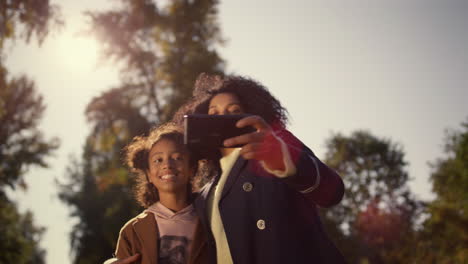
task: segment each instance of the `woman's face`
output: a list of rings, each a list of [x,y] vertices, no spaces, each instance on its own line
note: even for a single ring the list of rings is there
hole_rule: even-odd
[[[163,138],[154,144],[149,154],[149,172],[148,172],[150,181],[158,190],[158,192],[167,192],[171,193],[186,192],[190,177],[193,173],[193,171],[190,167],[189,154],[183,145],[178,144],[172,140]]]
[[[210,102],[208,112],[209,115],[228,115],[241,114],[246,113],[239,99],[235,94],[229,93],[220,93],[213,97]]]

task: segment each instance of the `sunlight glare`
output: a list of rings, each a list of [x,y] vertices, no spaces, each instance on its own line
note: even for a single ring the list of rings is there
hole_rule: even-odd
[[[77,71],[91,71],[95,70],[98,62],[98,48],[97,41],[93,37],[81,34],[66,32],[60,37],[59,44],[59,56],[60,64],[70,70]]]

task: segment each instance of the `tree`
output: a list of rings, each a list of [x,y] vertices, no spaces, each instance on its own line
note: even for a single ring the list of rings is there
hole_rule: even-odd
[[[56,139],[48,141],[44,139],[37,126],[45,108],[41,95],[37,94],[34,82],[23,76],[16,78],[9,78],[8,71],[4,65],[4,48],[7,40],[14,41],[19,38],[24,39],[29,42],[32,36],[36,36],[39,43],[43,41],[51,28],[62,24],[59,8],[54,5],[50,5],[48,0],[38,0],[34,1],[18,0],[7,1],[1,0],[0,5],[0,125],[0,188],[7,186],[14,188],[19,183],[24,186],[22,176],[27,166],[32,165],[46,166],[44,159],[52,150],[58,147],[58,143]]]
[[[29,42],[34,35],[40,44],[52,29],[57,26],[63,25],[63,21],[61,19],[59,6],[51,5],[48,0],[35,0],[31,1],[25,0],[0,0],[0,50],[3,50],[5,42],[8,39],[12,40],[20,38]]]
[[[0,255],[0,263],[34,264],[40,264],[44,263],[44,258],[45,252],[38,245],[44,231],[44,228],[38,228],[33,223],[33,216],[29,211],[24,214],[18,213],[15,204],[8,200],[4,192],[0,192],[0,249],[2,253]]]
[[[344,180],[346,192],[344,197],[340,204],[324,212],[325,225],[341,250],[350,263],[398,263],[410,253],[403,247],[413,232],[414,221],[420,208],[419,204],[412,196],[407,185],[408,175],[405,168],[407,163],[404,159],[404,153],[401,146],[387,139],[378,138],[366,131],[356,131],[348,137],[338,134],[332,136],[327,142],[327,150],[325,162],[340,173]]]
[[[431,179],[433,192],[436,194],[436,198],[429,204],[426,213],[429,215],[423,224],[423,228],[420,233],[416,261],[427,263],[468,263],[468,257],[468,157],[468,122],[462,124],[462,129],[457,131],[453,130],[447,131],[445,142],[445,157],[439,159],[431,165],[432,169]]]
[[[15,203],[9,200],[6,194],[6,188],[14,190],[19,186],[25,189],[27,185],[23,177],[28,168],[32,166],[48,167],[45,159],[58,145],[58,139],[46,140],[37,127],[45,108],[42,98],[36,91],[34,83],[25,76],[9,77],[8,72],[4,65],[5,54],[4,49],[8,41],[14,41],[19,38],[28,41],[35,36],[40,44],[54,25],[61,24],[58,7],[50,5],[48,0],[38,0],[34,1],[16,0],[9,1],[1,0],[0,5],[0,253],[0,263],[43,263],[45,253],[38,245],[44,229],[33,225],[33,215],[29,212],[21,214],[17,211]]]
[[[104,44],[104,57],[122,63],[121,73],[122,81],[121,89],[130,89],[140,101],[134,106],[141,107],[141,112],[152,122],[163,122],[169,120],[177,108],[190,97],[194,81],[200,72],[222,73],[224,66],[215,48],[217,44],[222,44],[217,19],[217,0],[198,0],[194,1],[178,0],[164,4],[164,1],[156,1],[138,0],[134,1],[120,0],[122,5],[119,10],[106,12],[88,12],[91,22],[92,30]],[[142,94],[141,98],[137,97],[138,94]]]
[[[97,124],[86,140],[82,160],[73,160],[67,171],[67,182],[59,183],[60,199],[73,208],[71,216],[80,219],[72,229],[71,238],[71,246],[75,263],[100,263],[111,256],[115,248],[120,227],[128,220],[141,210],[134,201],[132,193],[133,179],[122,165],[120,153],[126,143],[131,137],[128,131],[138,131],[142,133],[150,128],[148,122],[137,114],[139,109],[134,109],[125,104],[126,99],[121,97],[120,90],[111,90],[91,102],[97,108],[92,112]]]
[[[122,165],[122,149],[134,136],[145,134],[152,125],[156,125],[169,120],[177,108],[191,96],[191,91],[195,80],[200,72],[222,73],[224,65],[216,51],[216,45],[222,44],[217,21],[217,1],[209,0],[177,0],[171,1],[121,0],[118,9],[101,12],[87,12],[92,31],[96,34],[103,44],[103,56],[121,66],[121,85],[113,88],[92,100],[86,110],[87,121],[92,125],[92,131],[88,137],[81,161],[72,162],[66,182],[60,183],[60,198],[72,208],[72,215],[79,218],[78,224],[72,228],[72,247],[75,263],[96,263],[110,257],[116,245],[119,230],[122,225],[142,209],[132,200],[133,178]]]
[[[44,159],[58,146],[58,139],[46,140],[42,134],[38,129],[38,124],[45,108],[42,97],[37,93],[33,82],[29,80],[24,76],[10,80],[7,79],[7,73],[5,68],[0,68],[0,165],[0,188],[7,186],[14,189],[16,185],[27,186],[22,177],[28,166],[35,165],[43,167],[48,167]]]

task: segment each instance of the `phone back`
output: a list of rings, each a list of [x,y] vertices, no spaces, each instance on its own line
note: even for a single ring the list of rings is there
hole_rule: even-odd
[[[256,130],[252,127],[237,128],[236,126],[237,121],[248,116],[249,115],[211,115],[195,114],[193,115],[185,115],[184,118],[185,131],[184,136],[184,143],[190,147],[218,148],[223,147],[224,140],[244,134],[250,133]]]

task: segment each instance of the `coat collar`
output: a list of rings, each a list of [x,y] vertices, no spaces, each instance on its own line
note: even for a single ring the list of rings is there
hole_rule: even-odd
[[[220,175],[209,181],[201,190],[199,194],[194,203],[196,209],[199,216],[205,216],[206,210],[206,205],[208,197],[213,188],[217,183],[219,179]],[[233,186],[240,174],[241,169],[246,165],[247,161],[240,155],[232,167],[225,184],[223,190],[221,199],[227,195]]]
[[[145,254],[150,263],[157,263],[158,255],[158,240],[156,236],[159,232],[155,218],[154,214],[149,212],[144,212],[139,216],[137,221],[133,224],[136,234],[141,242],[142,247],[144,252],[141,253]]]

